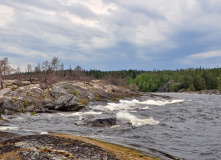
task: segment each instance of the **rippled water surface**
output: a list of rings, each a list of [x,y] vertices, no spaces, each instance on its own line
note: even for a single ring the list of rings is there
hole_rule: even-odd
[[[1,125],[0,127],[0,131],[5,131],[17,133],[23,135],[37,133],[57,132],[70,134],[87,136],[136,148],[149,153],[159,156],[164,159],[174,159],[168,155],[179,158],[179,159],[198,160],[221,160],[221,96],[217,95],[183,94],[185,93],[158,93],[158,94],[170,96],[170,99],[164,99],[159,97],[155,98],[143,97],[138,100],[122,100],[117,103],[111,103],[100,105],[90,106],[83,112],[72,112],[47,114],[45,113],[32,116],[28,114],[23,114],[8,116],[4,116],[4,118],[10,121]],[[110,127],[91,127],[86,125],[88,122],[98,118],[110,118],[117,118],[117,125]]]

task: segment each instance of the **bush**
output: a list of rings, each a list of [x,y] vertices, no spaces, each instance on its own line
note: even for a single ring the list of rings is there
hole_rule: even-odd
[[[170,87],[170,91],[175,92],[177,92],[179,90],[177,85],[173,85],[171,86]]]
[[[135,83],[131,83],[129,87],[130,91],[135,92],[137,92],[139,88],[138,87]]]
[[[195,91],[195,88],[193,84],[191,84],[188,89],[188,91]]]
[[[25,100],[23,104],[25,108],[29,105],[29,101]]]
[[[31,116],[34,116],[35,115],[35,111],[33,111],[32,113],[31,111]]]
[[[72,92],[73,95],[77,96],[78,94],[78,92],[75,88]]]

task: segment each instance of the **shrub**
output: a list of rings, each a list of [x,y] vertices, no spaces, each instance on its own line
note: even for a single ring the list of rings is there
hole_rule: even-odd
[[[35,115],[35,111],[33,111],[32,113],[31,111],[31,116],[34,116]]]
[[[177,92],[179,90],[177,85],[173,85],[171,86],[170,87],[170,91],[175,92]]]
[[[25,108],[29,105],[29,101],[27,100],[25,100],[23,104]]]
[[[25,113],[25,107],[22,107],[22,112]]]
[[[195,88],[193,84],[191,84],[188,89],[188,91],[195,91]]]
[[[130,91],[135,92],[139,91],[138,90],[138,86],[134,83],[131,83],[129,86]]]
[[[77,96],[78,94],[78,92],[75,88],[72,92],[73,95]]]

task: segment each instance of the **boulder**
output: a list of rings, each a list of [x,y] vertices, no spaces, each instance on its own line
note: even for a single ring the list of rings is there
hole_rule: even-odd
[[[59,98],[60,96],[68,94],[67,90],[59,85],[60,84],[54,84],[51,89],[51,95],[55,98]]]
[[[44,108],[48,108],[50,110],[68,111],[76,111],[81,109],[85,106],[83,106],[78,103],[78,101],[77,97],[71,94],[67,94],[67,95],[60,96],[59,98],[52,103],[49,103],[44,106]]]
[[[1,104],[3,105],[0,105],[0,112],[1,112],[5,114],[11,114],[15,112],[20,112],[22,107],[22,103],[21,100],[12,99],[8,97],[5,97],[1,98]]]
[[[102,119],[96,119],[87,123],[87,125],[91,126],[92,127],[103,127],[108,126],[109,127],[115,125],[116,125],[116,118],[106,118]]]
[[[25,109],[25,112],[33,112],[35,108],[35,106],[33,105],[29,105],[31,106],[27,106]]]
[[[15,82],[14,83],[14,84],[20,87],[22,86],[26,86],[31,84],[31,82],[29,81],[17,81]]]
[[[58,111],[79,111],[83,109],[84,107],[85,109],[85,106],[77,104],[74,105],[67,106],[63,106],[58,109]]]
[[[34,111],[37,113],[57,113],[59,111],[53,110],[49,110],[45,108],[40,108]]]
[[[1,90],[0,91],[0,98],[2,96],[6,96],[10,94],[11,94],[12,90],[9,88],[5,88]]]
[[[3,87],[6,88],[6,87],[14,85],[14,84],[18,83],[18,80],[3,80]]]
[[[22,86],[29,85],[32,83],[29,81],[23,81],[21,82]]]
[[[32,88],[31,89],[31,93],[34,94],[42,94],[42,89],[38,87],[34,87]]]
[[[75,96],[70,94],[69,95],[65,95],[60,97],[56,100],[54,101],[53,105],[57,111],[60,107],[63,107],[61,106],[73,105],[77,103],[75,100]],[[71,103],[69,104],[67,103],[69,102],[72,101],[72,103],[72,104]]]
[[[92,100],[96,98],[96,95],[95,94],[91,92],[92,93],[89,93],[88,97],[91,101]]]

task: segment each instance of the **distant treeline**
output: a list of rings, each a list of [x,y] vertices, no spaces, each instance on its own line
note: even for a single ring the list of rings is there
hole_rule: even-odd
[[[93,79],[101,79],[110,83],[130,88],[131,90],[136,91],[150,92],[161,91],[169,92],[183,90],[195,91],[215,89],[221,89],[221,68],[208,69],[200,68],[194,68],[175,70],[176,71],[170,70],[155,70],[151,71],[137,70],[106,71],[94,70],[85,70],[78,66],[73,69],[70,66],[69,69],[64,69],[64,64],[59,61],[61,60],[57,57],[53,57],[50,61],[45,61],[39,64],[34,68],[29,64],[27,64],[27,68],[25,72],[22,72],[20,68],[13,69],[7,58],[0,60],[0,83],[2,78],[3,79],[33,80],[35,84],[36,83],[40,83],[43,88],[47,86],[56,82],[75,80],[82,81],[89,81]]]
[[[149,71],[125,70],[119,71],[113,71],[103,72],[105,71],[94,70],[86,71],[86,75],[93,76],[94,78],[101,79],[108,76],[116,79],[116,84],[118,83],[117,79],[127,79],[127,85],[129,86],[133,84],[138,86],[139,90],[145,92],[166,91],[166,92],[171,91],[187,90],[191,91],[195,91],[215,89],[221,89],[221,68],[208,69],[200,68],[202,67],[194,69],[194,68],[175,70],[176,71],[169,70],[158,71],[160,70]]]

